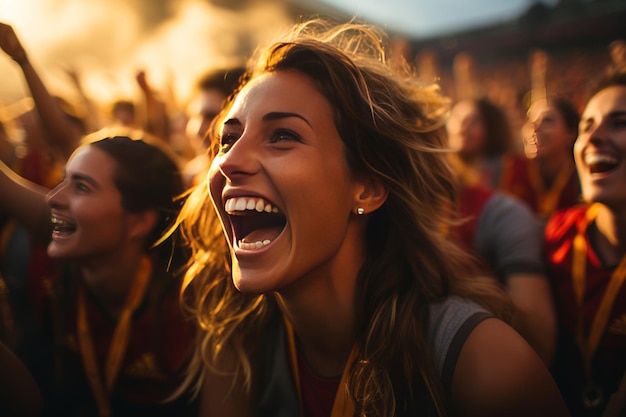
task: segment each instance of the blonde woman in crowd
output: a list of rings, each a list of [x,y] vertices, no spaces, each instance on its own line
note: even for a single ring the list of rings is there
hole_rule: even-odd
[[[567,412],[552,378],[535,351],[505,322],[510,305],[495,284],[472,275],[466,255],[445,234],[454,210],[455,182],[446,156],[443,126],[449,104],[433,86],[420,86],[412,75],[393,72],[385,60],[384,37],[374,28],[356,24],[334,26],[315,20],[295,27],[290,35],[260,52],[251,66],[249,77],[218,119],[211,146],[214,156],[207,178],[190,196],[181,214],[183,232],[192,245],[194,261],[187,275],[192,306],[203,329],[195,365],[203,365],[201,415],[206,416],[412,416],[416,415],[503,416],[567,416]]]

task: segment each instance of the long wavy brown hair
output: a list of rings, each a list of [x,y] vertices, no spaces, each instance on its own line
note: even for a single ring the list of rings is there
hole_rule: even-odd
[[[318,19],[297,25],[281,40],[255,55],[243,84],[261,74],[278,71],[297,71],[311,78],[332,106],[335,123],[344,145],[346,158],[352,171],[379,181],[388,189],[388,198],[380,209],[371,214],[367,228],[367,261],[361,267],[355,291],[356,334],[359,356],[349,371],[349,386],[359,415],[390,416],[405,413],[427,400],[437,415],[446,414],[446,399],[435,372],[426,337],[428,304],[453,294],[472,299],[505,319],[510,306],[504,294],[492,281],[471,276],[472,260],[445,235],[455,217],[456,180],[447,160],[446,140],[443,126],[449,110],[449,100],[441,95],[437,85],[422,85],[407,65],[399,69],[388,64],[385,54],[387,38],[376,28],[354,22],[336,25]],[[254,379],[253,350],[260,332],[277,310],[273,294],[254,295],[237,293],[230,276],[230,261],[224,236],[211,204],[206,183],[193,190],[180,214],[181,231],[192,247],[193,257],[186,278],[189,290],[183,296],[202,329],[195,366],[199,366],[201,360],[213,370],[220,370],[220,355],[226,351],[238,353],[236,369],[221,370],[236,372],[248,383]],[[218,144],[213,137],[212,153]]]

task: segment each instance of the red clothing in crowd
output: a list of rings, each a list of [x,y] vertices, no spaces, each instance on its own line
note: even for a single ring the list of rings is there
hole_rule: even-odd
[[[545,253],[547,257],[548,274],[555,292],[557,313],[560,325],[559,339],[553,367],[553,373],[573,416],[599,416],[606,405],[606,400],[617,388],[626,368],[626,286],[622,284],[614,295],[614,300],[602,336],[590,362],[590,376],[586,374],[577,334],[580,324],[582,331],[582,340],[588,341],[593,322],[617,265],[606,265],[589,240],[589,230],[595,226],[592,222],[585,228],[588,205],[581,205],[557,212],[548,221],[545,231]],[[574,240],[579,230],[583,235],[586,245],[583,295],[581,306],[577,301],[573,276],[573,264]],[[584,389],[593,390],[592,383],[597,385],[603,392],[597,407],[588,407],[583,404]]]

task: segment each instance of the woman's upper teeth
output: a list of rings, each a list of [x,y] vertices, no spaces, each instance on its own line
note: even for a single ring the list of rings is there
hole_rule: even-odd
[[[69,222],[67,221],[54,216],[52,216],[51,219],[51,223],[58,226],[65,226],[69,225]]]
[[[53,223],[54,230],[59,231],[71,231],[76,229],[76,225],[68,221],[52,215],[51,220],[52,225]]]
[[[278,208],[277,208],[270,203],[261,198],[257,197],[234,197],[226,200],[225,204],[225,208],[226,212],[230,213],[251,210],[258,212],[275,213],[279,212]]]
[[[606,164],[617,164],[618,160],[614,157],[610,155],[606,154],[592,153],[586,153],[584,160],[587,165],[597,164],[601,163]]]

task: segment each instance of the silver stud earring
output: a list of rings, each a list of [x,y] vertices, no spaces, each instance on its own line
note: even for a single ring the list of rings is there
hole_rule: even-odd
[[[365,211],[364,208],[360,207],[358,207],[357,210],[357,214],[359,215],[363,215]]]

